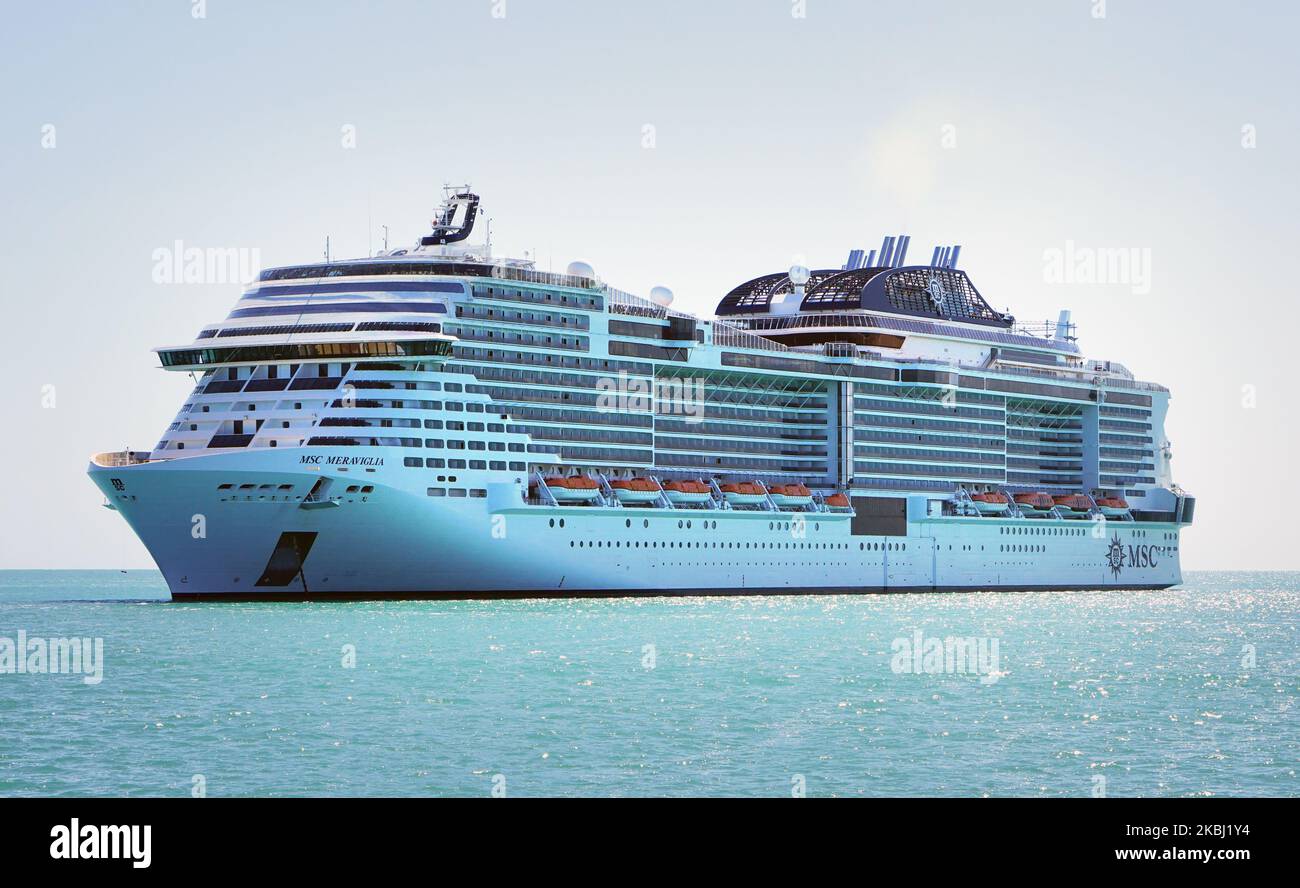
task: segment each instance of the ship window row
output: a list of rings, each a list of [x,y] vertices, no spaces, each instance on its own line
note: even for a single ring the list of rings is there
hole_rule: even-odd
[[[848,548],[848,543],[787,542],[693,541],[630,540],[625,542],[621,540],[569,540],[570,548],[594,548],[697,549],[718,549],[823,550],[842,550]],[[876,545],[906,549],[906,543],[881,543]],[[750,562],[757,565],[763,562]]]
[[[1104,419],[1099,419],[1099,428],[1122,432],[1126,431],[1133,434],[1144,433],[1149,434],[1152,429],[1152,423],[1146,423],[1120,420]]]
[[[383,380],[363,379],[353,377],[348,383],[354,389],[375,390],[408,391],[437,391],[437,383],[424,381]]]
[[[1011,426],[1006,429],[1006,435],[1010,439],[1043,443],[1082,444],[1083,438],[1081,431],[1076,431],[1052,429],[1047,430],[1026,428]]]
[[[431,400],[427,401],[418,401],[413,405],[403,409],[440,410],[451,412],[462,412],[479,414],[488,412],[488,405],[478,402],[467,402]],[[335,399],[333,407],[347,409],[355,405],[350,405],[347,399]],[[400,408],[406,402],[396,400],[388,402]],[[360,388],[360,380],[350,380],[349,385]],[[381,402],[367,399],[367,404],[377,404]],[[355,406],[360,406],[358,400]]]
[[[1150,447],[1146,447],[1135,445],[1131,447],[1114,447],[1104,446],[1099,448],[1099,454],[1104,457],[1113,457],[1126,458],[1130,460],[1143,457],[1152,457],[1153,453]]]
[[[1154,478],[1149,476],[1142,477],[1107,474],[1100,474],[1101,483],[1106,486],[1112,486],[1116,487],[1128,485],[1147,485],[1154,484]]]
[[[303,324],[246,326],[221,328],[215,327],[202,329],[195,339],[243,337],[250,336],[317,334],[321,333],[391,331],[437,333],[441,332],[441,324],[428,322],[388,321],[386,322],[362,322],[358,323],[346,322]]]
[[[612,418],[616,416],[627,418],[618,424],[639,425],[653,423],[655,414],[649,409],[643,411],[619,410],[616,414],[603,406],[610,400],[610,393],[565,392],[546,389],[508,388],[493,386],[474,386],[475,390],[490,395],[494,400],[513,403],[495,405],[504,411],[525,418],[523,411],[547,409],[522,406],[514,402],[560,403],[572,407],[595,407],[606,419],[606,424],[613,424]],[[692,411],[702,411],[705,418],[750,423],[773,423],[826,426],[827,421],[824,413],[809,412],[800,408],[774,407],[740,407],[723,404],[686,402]],[[557,411],[575,416],[574,421],[592,421],[575,419],[577,415],[587,411]],[[658,415],[672,415],[666,405]],[[796,409],[802,412],[789,412]]]
[[[1039,472],[1055,473],[1072,472],[1082,472],[1081,460],[1066,460],[1036,459],[1020,457],[1008,457],[1007,464],[1009,470],[1035,470]]]
[[[649,397],[651,392],[661,393],[670,383],[660,386],[650,379],[615,378],[523,371],[500,372],[500,368],[457,366],[448,366],[448,371],[472,374],[483,380],[514,382],[517,386],[505,387],[488,385],[472,386],[471,390],[489,395],[497,400],[560,403],[567,405],[603,407],[613,400],[623,412],[651,413],[655,403],[686,404],[693,410],[702,406],[706,416],[744,420],[825,424],[824,411],[827,403],[819,394],[811,398],[807,394],[721,388],[705,385],[703,398],[671,399]],[[550,389],[547,385],[583,388],[596,391],[567,392]],[[747,406],[735,406],[736,401],[743,401]]]
[[[921,434],[905,432],[874,431],[857,427],[854,431],[854,441],[885,443],[900,443],[931,444],[943,447],[954,447],[1002,452],[1006,447],[1004,440],[997,438],[984,438],[954,435]]]
[[[396,428],[422,428],[422,423],[417,419],[392,419],[388,418],[376,419],[369,419],[357,417],[324,417],[319,422],[319,427],[357,427]]]
[[[744,456],[717,456],[698,454],[666,452],[656,453],[655,465],[665,467],[728,470],[745,470],[773,474],[825,474],[827,467],[827,462],[813,459],[771,458],[756,455]]]
[[[910,461],[931,461],[949,463],[1003,465],[1005,460],[1002,454],[979,451],[961,451],[953,452],[924,448],[892,447],[881,447],[856,444],[854,448],[855,458],[862,456],[893,460]]]
[[[995,378],[984,378],[984,388],[988,391],[997,391],[1016,394],[1026,394],[1054,400],[1071,400],[1094,401],[1098,398],[1096,389],[1078,388],[1066,386],[1031,383]]]
[[[1082,432],[1082,425],[1080,421],[1070,418],[1055,418],[1042,414],[1018,414],[1008,414],[1007,423],[1008,428],[1020,427],[1030,429],[1030,437],[1045,434],[1055,434],[1063,432]]]
[[[455,324],[446,324],[445,332],[466,341],[478,341],[499,342],[505,344],[520,345],[580,351],[589,351],[589,341],[586,337],[576,336],[571,337],[507,329],[485,328]]]
[[[331,323],[240,327],[223,328],[215,334],[219,338],[267,335],[285,335],[338,332],[351,332],[354,324],[350,323]]]
[[[705,404],[728,404],[741,403],[801,411],[819,411],[827,409],[827,402],[822,392],[802,392],[772,391],[705,385],[703,400]]]
[[[1105,395],[1105,401],[1107,405],[1120,404],[1125,404],[1142,406],[1148,408],[1152,406],[1152,397],[1149,395],[1144,395],[1118,391],[1107,389]]]
[[[653,435],[649,432],[642,432],[600,429],[587,429],[569,425],[564,426],[511,425],[508,430],[515,434],[529,434],[536,440],[568,441],[590,443],[625,444],[647,446],[653,446]]]
[[[197,366],[238,361],[276,361],[338,357],[379,356],[443,356],[451,353],[450,341],[442,340],[399,341],[373,341],[345,343],[309,343],[166,350],[158,352],[163,366]]]
[[[529,325],[560,327],[586,331],[590,329],[589,317],[585,315],[570,315],[559,313],[501,308],[475,304],[462,304],[456,306],[456,317],[461,318],[488,320]]]
[[[919,478],[898,478],[867,476],[855,476],[852,480],[852,485],[854,489],[863,488],[877,490],[919,490],[944,491],[951,492],[953,486],[952,481],[942,481]]]
[[[505,471],[509,465],[509,471],[526,472],[526,463],[518,461],[509,462],[496,460],[485,461],[481,460],[449,459],[433,457],[408,457],[403,459],[405,467],[436,469],[461,469]],[[448,480],[442,476],[438,476],[438,481]],[[453,476],[449,480],[455,482],[457,477]]]
[[[653,366],[645,363],[576,356],[488,349],[478,347],[457,345],[454,349],[454,355],[459,360],[484,361],[516,364],[526,366],[540,365],[600,372],[617,372],[621,370],[633,375],[653,376]]]
[[[1003,411],[957,405],[947,405],[933,401],[887,401],[854,397],[854,411],[877,412],[910,413],[933,416],[949,416],[967,418],[981,418],[993,421],[1002,421],[1004,417]]]
[[[853,426],[857,429],[883,429],[896,428],[919,429],[958,433],[1002,434],[1005,426],[1002,420],[994,422],[962,421],[951,419],[929,419],[873,413],[856,412]]]
[[[931,476],[985,480],[1001,480],[1004,476],[1004,471],[1000,468],[983,468],[949,465],[923,464],[911,465],[855,460],[855,471],[882,474],[905,475],[923,477]]]
[[[612,335],[623,335],[662,340],[666,337],[670,329],[669,325],[664,325],[609,319],[608,324],[608,332]]]
[[[513,404],[494,404],[494,408],[503,413],[508,413],[511,419],[522,421],[528,421],[630,427],[650,429],[654,421],[650,414],[630,413],[605,410],[589,410],[550,408]]]
[[[915,399],[918,391],[913,387],[867,383],[854,383],[854,394],[858,396],[869,396],[893,398]],[[947,396],[954,397],[958,403],[975,404],[982,404],[1000,408],[1005,405],[1005,396],[986,394],[958,389]],[[944,397],[944,390],[928,396],[933,397]]]
[[[1090,528],[1063,527],[1057,526],[1021,526],[1001,526],[999,530],[1000,534],[1005,535],[1059,536],[1082,536],[1086,533],[1090,532]]]
[[[337,409],[396,409],[422,411],[444,411],[444,402],[435,400],[428,401],[413,399],[379,399],[350,397],[346,399],[340,398],[334,399],[330,406]],[[485,405],[475,404],[468,412],[483,412]],[[452,408],[453,412],[458,408]]]
[[[444,497],[449,496],[453,498],[464,498],[467,494],[467,489],[463,488],[449,488],[431,487],[427,489],[427,495],[433,497]],[[468,497],[485,498],[487,494],[485,489],[468,489]]]
[[[566,461],[596,461],[604,463],[612,462],[626,464],[651,465],[652,451],[644,450],[595,448],[578,446],[538,444],[530,444],[527,449],[528,453],[545,454],[556,454]]]
[[[756,441],[748,439],[724,439],[678,438],[655,435],[655,445],[658,450],[747,453],[756,454],[770,454],[788,457],[824,457],[828,454],[826,446],[801,445],[773,442]]]
[[[809,440],[825,442],[827,437],[825,429],[807,429],[785,428],[779,425],[731,424],[703,421],[659,418],[655,424],[655,431],[659,433],[675,432],[702,435],[715,435],[725,437],[749,437],[771,438],[785,440]]]
[[[1154,471],[1154,465],[1149,463],[1109,460],[1100,460],[1100,470],[1112,474],[1129,474],[1142,471]]]
[[[662,361],[679,362],[686,362],[689,357],[689,349],[682,347],[670,347],[618,340],[610,340],[607,346],[610,354],[628,357],[638,357]]]
[[[560,305],[589,310],[598,311],[603,308],[603,297],[594,295],[585,295],[536,291],[524,288],[512,288],[493,285],[487,286],[475,284],[473,288],[473,294],[475,298],[489,299],[528,303]]]
[[[721,360],[722,366],[731,366],[762,370],[772,370],[824,376],[834,376],[869,379],[897,380],[897,369],[861,365],[831,364],[815,360],[731,352],[722,352]]]
[[[1081,484],[1081,474],[1070,475],[1045,473],[1007,472],[1007,483],[1023,486],[1042,486],[1071,487],[1077,489]]]
[[[339,436],[315,436],[308,439],[307,446],[366,446],[423,448],[423,439],[413,438],[406,438]]]
[[[1009,443],[1006,450],[1010,454],[1022,454],[1034,456],[1065,457],[1080,459],[1083,455],[1082,447],[1062,447],[1017,443]]]
[[[1099,409],[1099,415],[1106,417],[1126,417],[1138,420],[1150,420],[1152,415],[1152,411],[1148,409],[1139,409],[1120,407],[1116,407],[1109,405],[1102,405]]]
[[[524,444],[520,442],[510,442],[456,439],[432,439],[425,439],[425,447],[431,449],[444,449],[482,451],[502,452],[506,451],[519,453],[524,452]]]

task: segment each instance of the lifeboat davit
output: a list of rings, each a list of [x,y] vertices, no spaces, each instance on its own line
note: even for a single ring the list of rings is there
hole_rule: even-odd
[[[583,503],[595,501],[599,496],[599,485],[595,480],[586,476],[579,476],[563,477],[556,476],[545,479],[546,486],[556,501],[562,503]]]
[[[622,503],[637,504],[654,502],[658,499],[660,491],[657,485],[648,479],[640,478],[610,480],[609,485],[617,499]]]
[[[1105,497],[1096,499],[1097,505],[1105,517],[1125,517],[1129,515],[1129,507],[1126,501],[1121,497]]]
[[[808,488],[799,482],[794,484],[774,485],[769,488],[770,497],[780,508],[796,508],[812,504],[812,495]]]
[[[999,515],[1007,513],[1010,507],[1005,495],[997,492],[973,493],[970,498],[977,511],[982,515]]]
[[[841,512],[852,510],[850,499],[845,493],[835,493],[825,498],[825,503],[827,507],[833,511]]]
[[[1054,500],[1048,494],[1041,492],[1035,493],[1023,493],[1014,495],[1014,500],[1023,511],[1039,514],[1050,512],[1055,506]]]
[[[709,486],[699,481],[689,480],[671,480],[664,485],[664,491],[670,502],[676,505],[683,504],[687,505],[708,503],[711,499],[711,491]]]
[[[1089,498],[1081,494],[1071,494],[1069,495],[1059,495],[1052,498],[1057,506],[1067,514],[1075,517],[1088,514],[1092,509],[1092,503]]]
[[[735,505],[749,506],[761,504],[766,498],[766,494],[757,484],[748,482],[721,484],[721,490],[728,503]]]

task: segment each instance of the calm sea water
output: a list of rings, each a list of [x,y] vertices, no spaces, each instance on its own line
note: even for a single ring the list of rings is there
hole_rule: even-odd
[[[802,785],[809,796],[933,795],[1162,796],[1297,795],[1300,573],[1198,573],[1176,591],[373,604],[172,604],[155,572],[86,572],[0,572],[0,638],[100,637],[104,646],[103,682],[92,685],[73,674],[0,674],[0,794],[190,795],[199,774],[208,795],[488,795],[495,785],[510,795],[788,795]],[[911,640],[974,637],[990,656],[982,673],[912,671],[895,656],[896,639]]]

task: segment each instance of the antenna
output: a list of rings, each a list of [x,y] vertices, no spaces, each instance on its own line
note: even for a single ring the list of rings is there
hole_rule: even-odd
[[[330,261],[330,239],[328,235],[327,235],[325,243],[324,257],[326,262],[329,263]]]
[[[388,239],[389,227],[386,225],[382,225],[383,233],[384,231],[383,246],[384,252],[388,252]]]

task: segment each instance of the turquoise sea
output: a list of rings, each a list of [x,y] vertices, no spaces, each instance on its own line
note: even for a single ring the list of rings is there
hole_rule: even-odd
[[[1297,795],[1300,752],[1300,573],[1191,573],[1185,586],[1170,591],[483,602],[274,604],[170,603],[160,576],[149,571],[0,572],[0,639],[102,638],[102,682],[89,684],[78,674],[0,672],[0,794],[7,795],[233,795],[656,795],[873,796],[885,795],[1172,796]],[[989,654],[981,672],[904,655],[920,639],[972,638]]]

